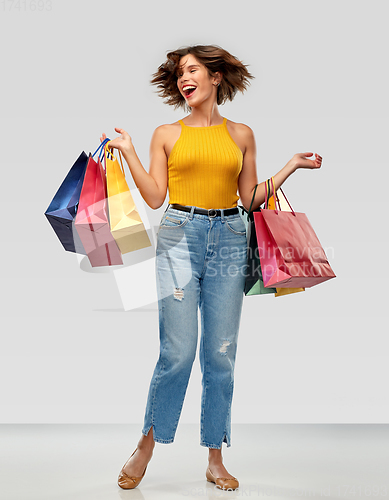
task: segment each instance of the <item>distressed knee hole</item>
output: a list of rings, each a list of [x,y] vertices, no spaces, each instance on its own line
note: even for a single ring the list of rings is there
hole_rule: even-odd
[[[221,353],[226,353],[227,351],[228,346],[232,343],[231,342],[227,340],[224,340],[222,344],[219,351]]]
[[[176,287],[174,290],[174,298],[181,301],[184,297],[184,293],[183,289]]]

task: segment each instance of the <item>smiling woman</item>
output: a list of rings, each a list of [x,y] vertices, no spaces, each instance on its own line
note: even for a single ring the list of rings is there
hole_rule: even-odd
[[[258,185],[256,166],[256,150],[254,134],[249,126],[228,120],[219,113],[218,105],[232,100],[238,91],[244,92],[253,77],[241,61],[220,47],[212,45],[197,45],[168,52],[166,61],[159,66],[151,81],[167,104],[189,111],[189,115],[173,123],[157,126],[151,140],[149,173],[145,170],[136,153],[130,135],[124,129],[114,129],[122,135],[109,142],[109,146],[122,152],[141,195],[151,208],[157,209],[164,203],[169,189],[169,202],[161,220],[157,236],[156,273],[159,313],[160,352],[150,384],[141,436],[136,449],[120,472],[118,482],[122,489],[133,489],[141,482],[153,453],[155,443],[173,443],[197,349],[199,307],[201,312],[201,337],[199,354],[202,377],[201,421],[200,444],[209,449],[206,479],[222,489],[237,489],[240,482],[225,469],[221,455],[222,443],[231,446],[231,411],[234,383],[234,371],[247,265],[246,229],[237,206],[239,198],[245,208],[249,207],[254,193],[251,209],[255,210],[264,202],[266,194],[265,180]],[[276,191],[297,168],[320,168],[322,158],[317,155],[315,160],[304,158],[314,153],[301,153],[295,155],[273,178]]]
[[[197,45],[195,46],[182,48],[168,53],[166,62],[159,66],[158,71],[154,73],[151,83],[157,85],[159,95],[163,98],[166,98],[164,102],[176,108],[182,106],[189,112],[191,108],[187,103],[177,87],[177,81],[182,75],[182,70],[180,63],[182,57],[191,54],[196,62],[186,68],[192,70],[200,67],[199,63],[205,67],[210,77],[223,70],[223,78],[218,87],[217,94],[217,104],[220,105],[225,103],[227,99],[232,101],[238,90],[242,92],[246,90],[249,84],[249,80],[254,78],[247,69],[247,65],[245,65],[238,59],[225,50],[220,47],[211,45]]]

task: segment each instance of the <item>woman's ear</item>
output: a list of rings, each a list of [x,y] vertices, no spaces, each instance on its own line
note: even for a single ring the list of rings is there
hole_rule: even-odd
[[[222,76],[220,72],[215,72],[213,76],[213,84],[215,85],[219,85],[222,79]]]

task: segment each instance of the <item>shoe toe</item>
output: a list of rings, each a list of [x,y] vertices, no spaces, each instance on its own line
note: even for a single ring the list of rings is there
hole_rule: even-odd
[[[208,467],[206,473],[206,477],[209,482],[213,482],[219,489],[226,490],[234,490],[238,488],[239,486],[239,482],[235,477],[231,478],[218,478],[213,475],[213,474]]]
[[[143,476],[138,477],[134,476],[129,476],[122,470],[119,475],[118,480],[118,485],[123,489],[133,489],[137,487],[143,478],[146,472],[147,466],[146,467],[142,475]]]
[[[238,488],[239,487],[239,483],[237,479],[236,478],[232,479],[216,478],[216,483],[215,481],[216,486],[223,490],[234,490]]]
[[[136,487],[139,483],[139,478],[135,477],[131,477],[126,474],[122,471],[121,471],[118,478],[118,484],[121,488],[126,489],[132,489]]]

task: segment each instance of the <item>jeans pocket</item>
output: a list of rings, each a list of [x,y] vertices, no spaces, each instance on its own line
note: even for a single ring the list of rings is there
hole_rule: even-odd
[[[246,236],[246,227],[241,217],[238,214],[238,217],[228,218],[226,219],[226,223],[227,227],[233,234],[242,235]]]
[[[166,212],[163,217],[160,224],[160,229],[164,228],[169,229],[179,228],[185,226],[189,219],[189,213],[186,215],[182,215],[182,216],[175,213],[173,214],[168,213],[170,212]]]

